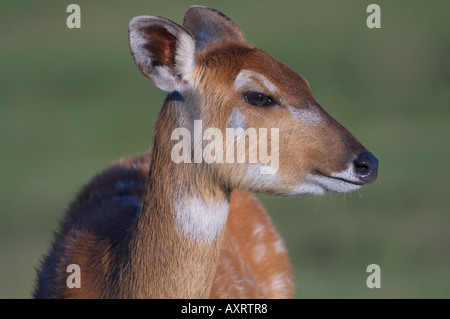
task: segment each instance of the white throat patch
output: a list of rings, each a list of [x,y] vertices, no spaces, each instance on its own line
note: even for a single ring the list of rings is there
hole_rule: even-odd
[[[186,199],[182,199],[174,204],[175,208],[177,222],[179,227],[187,237],[199,241],[211,242],[219,235],[226,222],[228,213],[229,204],[228,199],[220,203],[208,203],[198,197],[193,197]]]

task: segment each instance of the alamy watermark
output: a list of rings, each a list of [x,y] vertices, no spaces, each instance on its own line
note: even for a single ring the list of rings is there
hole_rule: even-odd
[[[66,24],[69,29],[73,29],[75,28],[77,29],[81,28],[81,9],[79,5],[77,4],[71,4],[67,6],[66,11],[68,13],[72,13],[67,17],[66,21]]]
[[[67,287],[71,289],[74,288],[81,288],[81,270],[79,265],[75,264],[71,264],[66,268],[66,272],[71,274],[67,277],[66,283]]]
[[[69,29],[77,29],[81,28],[81,7],[77,4],[69,4],[66,9],[66,12],[71,14],[66,18],[66,24]],[[366,24],[369,29],[381,28],[381,7],[377,4],[369,4],[366,9],[366,12],[371,14],[366,18]]]
[[[369,4],[366,10],[367,13],[372,13],[367,17],[366,22],[366,24],[369,29],[380,28],[381,28],[381,9],[379,5],[377,4]]]
[[[367,287],[371,289],[376,288],[381,288],[381,269],[379,265],[375,264],[371,264],[367,266],[366,271],[366,272],[371,273],[367,278],[366,283]]]
[[[174,163],[209,163],[261,163],[260,174],[276,174],[279,166],[279,128],[270,128],[270,140],[268,139],[268,128],[248,128],[244,130],[243,128],[226,128],[225,137],[220,129],[212,127],[207,128],[203,131],[203,124],[202,120],[195,120],[194,125],[193,132],[186,128],[178,128],[174,129],[171,136],[171,140],[179,141],[172,147],[171,154],[171,158]]]

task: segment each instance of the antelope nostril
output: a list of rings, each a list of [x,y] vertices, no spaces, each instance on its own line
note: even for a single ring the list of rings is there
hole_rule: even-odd
[[[376,157],[371,153],[367,151],[363,151],[365,152],[360,153],[356,160],[354,162],[354,168],[355,172],[363,183],[372,183],[377,177],[378,165],[378,161]]]
[[[362,164],[355,162],[355,170],[358,175],[365,175],[369,173],[370,171],[371,170],[369,166],[365,164]]]

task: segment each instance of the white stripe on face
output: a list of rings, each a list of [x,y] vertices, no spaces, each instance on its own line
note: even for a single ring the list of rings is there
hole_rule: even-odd
[[[308,109],[296,108],[292,106],[288,105],[287,106],[287,107],[294,117],[296,119],[306,124],[317,125],[323,123],[323,119],[317,109]]]
[[[241,70],[237,76],[234,82],[234,90],[252,90],[261,91],[260,85],[263,85],[267,92],[274,94],[278,92],[277,86],[272,83],[268,78],[261,74],[250,70]],[[256,79],[259,83],[255,83]]]

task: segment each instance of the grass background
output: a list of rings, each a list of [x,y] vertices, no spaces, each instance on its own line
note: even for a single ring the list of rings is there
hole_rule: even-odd
[[[187,6],[201,4],[221,10],[240,25],[250,43],[260,47],[307,78],[319,103],[334,117],[351,131],[380,161],[379,180],[357,193],[316,197],[276,198],[260,195],[287,245],[295,268],[296,298],[450,298],[450,213],[448,181],[450,177],[449,123],[450,115],[450,1],[375,1],[381,8],[381,29],[368,29],[366,8],[372,1],[190,1],[75,1],[81,8],[81,29],[67,29],[66,24],[68,1],[21,1],[0,2],[0,298],[30,298],[36,276],[35,269],[42,255],[47,252],[59,220],[75,194],[94,174],[119,158],[140,153],[150,147],[154,123],[165,96],[142,76],[133,63],[127,41],[127,24],[132,17],[143,14],[164,16],[180,23]],[[366,266],[373,263],[381,266],[381,289],[367,289]]]

